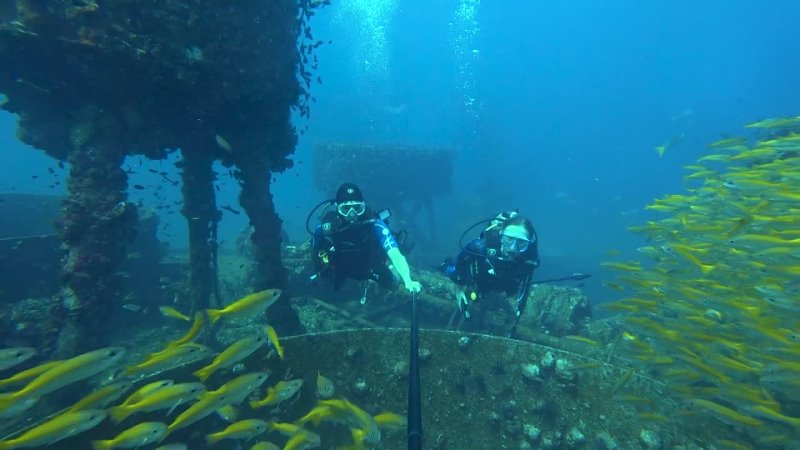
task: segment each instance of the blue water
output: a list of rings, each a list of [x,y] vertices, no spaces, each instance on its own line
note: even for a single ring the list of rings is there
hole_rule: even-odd
[[[796,18],[800,16],[800,3],[791,0],[706,2],[672,1],[617,1],[521,2],[429,0],[339,0],[312,19],[316,37],[334,42],[318,49],[320,85],[314,85],[310,120],[296,120],[298,128],[308,127],[295,152],[296,166],[273,183],[277,206],[292,240],[304,238],[304,219],[311,205],[331,194],[312,188],[312,145],[319,142],[392,143],[451,147],[458,150],[453,196],[437,199],[441,230],[437,251],[454,254],[465,217],[478,219],[503,209],[518,208],[533,219],[541,239],[542,276],[581,270],[598,274],[588,286],[595,302],[614,294],[595,289],[602,275],[597,267],[611,249],[631,254],[640,241],[624,228],[648,219],[642,207],[657,196],[683,190],[682,167],[704,153],[706,144],[728,134],[743,134],[743,124],[767,117],[799,114],[800,42],[796,35]],[[15,139],[15,117],[0,112],[0,191],[64,194],[65,172],[39,150],[32,150]],[[132,156],[126,164],[133,172],[130,183],[161,188],[156,199],[151,191],[131,191],[131,197],[151,205],[179,201],[179,187],[169,186],[146,168],[164,170],[178,180],[172,161],[148,162]],[[493,208],[473,211],[458,200],[483,187],[492,182],[508,201]],[[177,248],[185,246],[185,225],[177,212],[162,218],[162,236]],[[245,224],[245,217],[225,212],[219,238],[231,242]],[[236,207],[237,186],[221,170],[219,204]],[[654,148],[680,135],[683,140],[660,158]]]

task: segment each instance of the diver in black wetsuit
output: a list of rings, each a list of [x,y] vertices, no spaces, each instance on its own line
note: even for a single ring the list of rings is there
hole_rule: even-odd
[[[324,215],[321,223],[313,231],[312,248],[315,273],[311,279],[332,277],[337,289],[345,279],[364,280],[372,280],[384,287],[392,289],[400,280],[409,292],[420,292],[420,283],[412,279],[409,266],[399,247],[397,240],[387,225],[366,203],[359,188],[353,183],[343,183],[338,190],[334,204],[337,209]]]
[[[485,317],[485,304],[479,309],[480,317],[473,317],[471,307],[490,293],[501,292],[507,296],[514,295],[514,324],[509,335],[513,335],[516,325],[526,306],[534,271],[540,264],[538,252],[538,239],[535,229],[529,220],[521,216],[515,210],[497,215],[479,237],[464,247],[454,263],[449,260],[444,263],[444,270],[455,284],[455,296],[458,309],[463,316],[473,327],[482,328]]]

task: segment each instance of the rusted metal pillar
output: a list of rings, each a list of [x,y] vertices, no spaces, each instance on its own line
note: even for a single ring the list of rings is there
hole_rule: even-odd
[[[278,287],[284,290],[283,296],[269,311],[271,324],[282,334],[296,334],[302,330],[299,320],[290,303],[291,294],[288,289],[286,270],[283,266],[281,255],[281,236],[282,221],[277,214],[270,189],[271,173],[265,158],[252,158],[247,163],[239,165],[239,178],[241,186],[240,203],[248,215],[253,231],[251,237],[255,267],[255,271],[252,275],[255,290]]]
[[[198,151],[183,151],[182,174],[183,184],[182,191],[184,202],[182,213],[187,220],[189,236],[189,293],[194,310],[209,308],[212,304],[211,300],[216,288],[217,225],[221,217],[220,212],[216,206],[216,198],[213,184],[216,178],[213,168],[214,158],[211,151]]]
[[[76,147],[69,155],[70,173],[68,184],[69,196],[64,200],[62,234],[67,251],[64,267],[65,287],[63,291],[63,304],[66,311],[65,322],[58,339],[56,354],[68,354],[89,349],[101,344],[104,329],[112,306],[119,297],[121,280],[119,268],[125,257],[126,245],[134,240],[138,220],[136,207],[126,201],[127,175],[121,167],[125,152],[115,148],[84,145]]]

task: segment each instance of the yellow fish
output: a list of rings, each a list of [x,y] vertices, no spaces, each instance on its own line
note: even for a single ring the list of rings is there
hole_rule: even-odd
[[[27,431],[17,438],[0,441],[0,450],[7,450],[40,446],[46,446],[67,438],[78,434],[95,427],[105,419],[107,415],[105,411],[101,410],[86,410],[62,414]]]
[[[234,343],[214,358],[210,364],[192,373],[202,381],[207,380],[217,369],[230,367],[239,361],[245,359],[262,346],[265,342],[265,337],[261,335],[252,335],[239,340]]]
[[[227,422],[235,422],[239,415],[238,409],[232,405],[228,405],[216,410],[217,415],[223,420]]]
[[[160,422],[145,422],[134,426],[122,432],[112,439],[92,441],[93,450],[109,450],[119,448],[138,448],[149,444],[158,442],[163,438],[167,431],[167,425]]]
[[[181,383],[159,389],[154,392],[137,403],[126,405],[122,405],[108,409],[110,416],[114,422],[118,423],[124,420],[131,415],[138,412],[149,412],[164,409],[169,409],[166,415],[169,415],[177,406],[199,397],[206,393],[205,387],[200,383]]]
[[[292,423],[284,422],[269,422],[268,427],[269,431],[277,431],[287,436],[291,436],[307,431],[302,427],[298,425]]]
[[[126,398],[120,406],[133,404],[137,403],[154,392],[162,388],[174,385],[174,380],[166,379],[149,383],[141,387]]]
[[[220,432],[208,434],[206,438],[208,445],[212,445],[223,439],[234,439],[249,440],[265,432],[267,428],[267,422],[259,419],[248,419],[233,423]]]
[[[315,426],[319,426],[320,422],[324,420],[340,417],[341,415],[338,411],[331,407],[326,405],[318,405],[313,408],[304,416],[297,421],[300,426],[308,422],[312,422]]]
[[[370,428],[352,428],[351,431],[356,448],[362,449],[367,448],[371,448],[380,442],[381,436],[378,426]]]
[[[280,450],[280,446],[279,448],[276,444],[266,441],[261,441],[254,444],[251,448],[250,446],[250,450]]]
[[[216,323],[220,318],[224,318],[228,319],[238,317],[251,316],[263,313],[266,309],[277,301],[282,292],[280,289],[270,289],[247,295],[222,309],[210,309],[206,311],[212,324]]]
[[[169,444],[161,446],[155,449],[156,450],[187,450],[188,448],[187,444],[183,443],[171,443],[173,444]]]
[[[580,342],[594,346],[601,346],[601,342],[596,341],[582,336],[576,335],[568,335],[563,338],[568,339],[574,341]]]
[[[43,373],[34,379],[22,389],[13,393],[0,395],[0,411],[19,401],[47,394],[67,385],[94,375],[106,369],[116,363],[125,353],[125,349],[121,347],[109,347],[79,355],[62,363]]]
[[[701,399],[692,399],[685,401],[690,408],[697,408],[705,411],[709,413],[719,421],[732,426],[739,426],[743,425],[752,426],[759,426],[764,423],[749,416],[744,415],[734,410],[712,401]]]
[[[214,395],[210,392],[201,397],[199,401],[193,404],[179,415],[169,426],[165,436],[177,429],[186,427],[206,417],[215,411],[225,406],[227,401],[229,400],[227,396],[223,395]]]
[[[755,405],[744,407],[747,411],[757,416],[773,421],[782,423],[796,430],[800,430],[800,418],[794,417],[786,416],[771,408],[763,405]]]
[[[264,383],[268,378],[271,373],[267,372],[254,372],[241,375],[225,383],[216,390],[208,393],[211,395],[224,395],[229,398],[218,409],[228,405],[237,405],[242,402]]]
[[[319,397],[325,399],[333,397],[335,391],[335,387],[333,382],[329,379],[321,375],[321,374],[318,370],[318,376],[316,381],[317,389],[317,393]]]
[[[10,418],[15,417],[26,411],[39,401],[39,397],[33,397],[35,398],[24,399],[14,403],[8,407],[0,410],[0,418]]]
[[[270,342],[273,346],[278,354],[279,358],[283,359],[284,355],[284,351],[279,341],[279,338],[276,331],[273,327],[268,325],[269,326],[265,326],[265,332],[266,332]]]
[[[295,379],[288,381],[280,381],[274,386],[269,388],[265,397],[261,400],[256,401],[256,400],[250,402],[250,406],[255,409],[270,405],[279,403],[289,399],[295,395],[303,385],[303,379]]]
[[[192,325],[185,335],[169,344],[168,347],[174,347],[186,344],[194,340],[198,336],[202,329],[205,323],[204,313],[201,311],[195,312],[194,320]]]
[[[186,321],[191,321],[192,319],[188,316],[182,313],[174,308],[170,306],[161,306],[159,309],[162,315],[173,318]]]
[[[709,144],[709,147],[714,148],[728,148],[736,146],[740,146],[747,143],[747,138],[739,137],[732,137],[730,138],[725,138]]]
[[[110,403],[118,399],[133,386],[131,381],[123,381],[104,386],[92,392],[68,408],[65,412],[72,412],[81,410],[105,408]]]
[[[0,380],[0,388],[20,384],[32,378],[36,377],[62,363],[62,360],[56,360],[47,362],[26,370],[16,373],[10,377],[2,380]]]
[[[286,443],[283,450],[297,450],[315,448],[320,446],[321,440],[319,434],[306,430],[304,430],[293,435]]]
[[[375,421],[380,428],[390,430],[396,430],[402,428],[406,425],[406,418],[398,414],[389,411],[385,411],[374,416]]]
[[[618,392],[625,386],[629,383],[635,374],[635,370],[631,368],[626,371],[616,382],[612,389],[612,396]]]
[[[371,446],[377,445],[381,439],[381,433],[375,419],[364,410],[346,399],[338,399],[334,400],[323,400],[319,401],[319,405],[327,405],[344,413],[349,415],[358,422],[361,428],[352,428],[351,431],[354,439],[357,446],[361,446],[365,443]]]
[[[152,354],[144,361],[136,365],[126,368],[124,372],[125,376],[142,376],[155,374],[193,363],[206,358],[210,357],[213,353],[210,348],[199,344],[190,343],[174,347],[169,347],[163,351]]]
[[[7,369],[26,361],[36,354],[36,349],[29,347],[18,347],[16,348],[10,348],[0,349],[0,371]]]

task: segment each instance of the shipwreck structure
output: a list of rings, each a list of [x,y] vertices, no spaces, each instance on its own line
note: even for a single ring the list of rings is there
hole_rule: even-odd
[[[0,4],[0,91],[9,99],[1,108],[19,115],[18,138],[69,165],[68,196],[64,202],[60,235],[68,251],[63,267],[65,320],[59,346],[66,351],[94,346],[111,304],[120,293],[118,268],[136,232],[138,210],[126,197],[128,178],[121,166],[127,155],[137,154],[160,160],[171,151],[182,151],[183,210],[189,228],[191,296],[195,310],[208,307],[215,296],[216,227],[220,217],[215,201],[213,162],[218,161],[232,169],[241,186],[240,202],[253,227],[256,267],[255,289],[284,285],[286,278],[280,259],[281,220],[276,212],[269,189],[272,174],[289,169],[297,138],[289,117],[294,107],[307,116],[311,70],[317,65],[312,51],[322,43],[312,41],[308,20],[325,2],[303,0],[245,1],[233,3],[195,1],[163,2],[146,6],[134,1],[96,2],[92,0],[48,1],[19,0]],[[288,302],[271,312],[278,328],[293,320]]]
[[[401,145],[379,145],[332,143],[325,143],[314,146],[314,157],[313,180],[315,188],[324,192],[330,192],[343,182],[354,182],[360,186],[368,200],[379,209],[387,207],[406,209],[400,216],[409,222],[415,221],[423,210],[426,214],[427,226],[426,235],[430,241],[436,241],[436,217],[433,204],[435,198],[452,193],[453,162],[457,153],[453,149],[432,147],[420,147]]]

